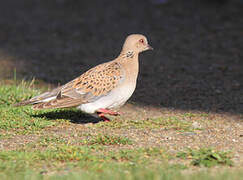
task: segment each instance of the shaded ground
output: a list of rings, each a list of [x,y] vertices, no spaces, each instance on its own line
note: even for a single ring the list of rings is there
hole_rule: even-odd
[[[64,83],[80,74],[92,66],[116,57],[126,36],[132,33],[145,33],[155,50],[141,55],[140,62],[140,74],[137,89],[131,100],[140,104],[155,105],[155,106],[189,110],[218,111],[237,113],[242,113],[243,109],[243,70],[242,52],[243,40],[242,36],[243,20],[242,4],[236,0],[232,0],[224,4],[211,3],[207,1],[198,1],[192,0],[186,1],[172,0],[166,5],[156,5],[148,1],[105,1],[89,2],[70,0],[45,1],[37,0],[27,0],[21,1],[12,0],[0,2],[0,60],[1,66],[0,77],[12,78],[14,66],[17,68],[17,78],[29,78],[34,77],[53,84]]]

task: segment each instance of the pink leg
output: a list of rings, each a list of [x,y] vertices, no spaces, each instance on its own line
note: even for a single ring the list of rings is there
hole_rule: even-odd
[[[121,114],[119,112],[115,112],[108,109],[101,108],[97,110],[97,113],[101,113],[106,114],[117,116]]]
[[[98,116],[103,119],[104,122],[110,122],[110,119],[106,117],[105,117],[103,113],[97,112]]]

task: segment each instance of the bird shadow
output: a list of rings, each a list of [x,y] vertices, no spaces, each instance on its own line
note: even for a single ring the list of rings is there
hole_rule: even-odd
[[[45,118],[49,120],[64,119],[70,121],[72,123],[78,124],[97,123],[104,120],[94,117],[84,113],[73,110],[61,110],[59,111],[44,112],[40,114],[35,114],[30,116],[37,118]]]

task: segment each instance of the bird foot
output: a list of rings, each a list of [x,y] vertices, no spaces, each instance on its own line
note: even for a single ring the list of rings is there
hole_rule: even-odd
[[[106,117],[105,117],[104,113],[101,113],[97,112],[98,116],[105,122],[110,122],[110,119]]]
[[[100,113],[112,115],[116,116],[121,115],[121,113],[113,111],[108,109],[101,108],[97,110],[97,113]]]

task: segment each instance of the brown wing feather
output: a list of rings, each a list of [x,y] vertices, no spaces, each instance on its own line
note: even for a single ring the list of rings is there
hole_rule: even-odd
[[[45,102],[33,105],[33,109],[44,109],[59,108],[74,107],[79,105],[83,102],[80,101],[80,99],[74,99],[67,97],[65,98],[59,99],[55,99],[48,102]]]
[[[85,94],[90,92],[95,96],[99,96],[107,94],[109,92],[116,87],[120,82],[124,75],[124,73],[121,68],[120,64],[116,62],[111,62],[113,63],[105,63],[100,65],[93,68],[88,71],[64,86],[61,90],[61,94],[65,96],[69,96],[72,97],[73,91],[73,90],[80,95]],[[91,98],[93,97],[88,97]]]

